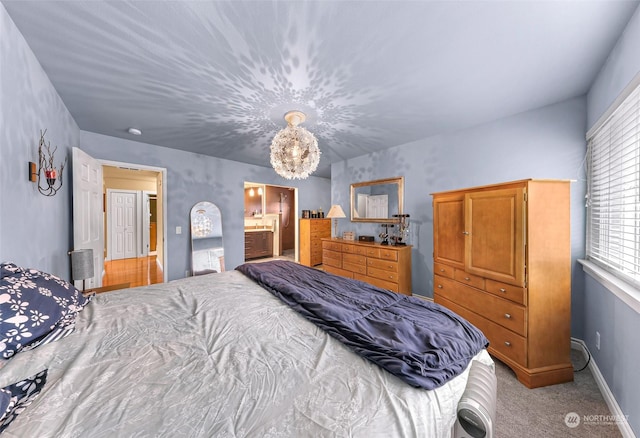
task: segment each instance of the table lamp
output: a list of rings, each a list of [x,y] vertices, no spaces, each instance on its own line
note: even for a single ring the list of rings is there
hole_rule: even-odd
[[[337,226],[338,224],[338,218],[345,218],[346,216],[340,205],[336,204],[332,205],[326,217],[328,218],[332,218],[334,223],[334,238],[338,238]]]

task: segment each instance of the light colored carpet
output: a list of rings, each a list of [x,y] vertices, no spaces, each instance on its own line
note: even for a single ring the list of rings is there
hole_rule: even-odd
[[[497,392],[498,396],[496,434],[498,438],[515,437],[572,437],[581,438],[596,437],[601,438],[622,436],[617,426],[612,420],[610,412],[589,369],[574,373],[574,382],[533,389],[528,389],[518,381],[512,370],[495,358],[498,383]],[[581,351],[572,350],[572,361],[575,369],[581,369],[586,362]],[[565,417],[570,413],[578,414],[580,421],[577,427],[569,428],[565,422]]]

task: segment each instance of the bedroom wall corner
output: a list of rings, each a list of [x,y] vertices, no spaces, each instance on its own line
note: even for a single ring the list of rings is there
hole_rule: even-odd
[[[67,252],[72,246],[71,207],[71,148],[78,145],[79,128],[28,45],[8,14],[4,6],[0,3],[0,154],[0,206],[0,260],[14,262],[22,266],[31,267],[52,273],[66,279],[70,279],[70,263]],[[45,197],[38,192],[36,184],[28,181],[27,162],[38,162],[37,150],[41,130],[46,130],[46,142],[58,147],[55,159],[56,166],[67,157],[67,164],[64,171],[64,183],[62,188],[54,197]]]

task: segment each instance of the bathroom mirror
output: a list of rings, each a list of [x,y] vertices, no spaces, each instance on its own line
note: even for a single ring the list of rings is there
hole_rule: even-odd
[[[201,275],[211,273],[223,272],[225,270],[224,263],[224,247],[223,243],[221,214],[219,209],[214,203],[203,201],[194,205],[190,213],[192,257],[192,276]]]
[[[403,214],[404,177],[391,178],[369,181],[351,184],[351,222],[360,222],[393,223],[397,222],[397,218],[393,218],[393,215]]]

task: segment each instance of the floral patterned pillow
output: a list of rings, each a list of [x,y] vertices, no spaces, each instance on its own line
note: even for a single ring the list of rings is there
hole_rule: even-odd
[[[33,269],[21,268],[12,263],[1,263],[0,268],[0,358],[6,359],[26,348],[31,348],[64,337],[73,331],[76,317],[89,300],[70,283],[55,276]]]
[[[44,370],[35,375],[16,383],[0,389],[0,433],[2,433],[15,418],[26,409],[27,406],[33,402],[40,393],[46,382],[48,370]]]

